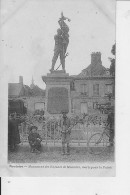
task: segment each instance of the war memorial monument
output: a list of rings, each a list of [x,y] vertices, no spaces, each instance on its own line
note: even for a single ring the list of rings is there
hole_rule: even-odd
[[[55,114],[60,114],[63,112],[70,113],[71,111],[71,107],[70,90],[70,86],[71,78],[70,78],[68,73],[66,73],[65,66],[65,58],[68,56],[67,49],[69,42],[69,28],[65,21],[68,20],[70,23],[70,19],[64,16],[62,12],[61,15],[61,17],[58,22],[60,27],[60,28],[57,29],[57,33],[54,37],[55,43],[54,51],[54,55],[52,59],[52,66],[50,70],[50,73],[47,74],[47,76],[42,76],[43,81],[46,83],[46,94],[45,111],[46,115]],[[56,63],[59,56],[60,60],[60,64],[57,69],[56,67]],[[62,67],[62,70],[59,70],[60,66]]]
[[[114,80],[115,76],[110,74],[110,70],[102,65],[101,54],[100,52],[93,52],[91,55],[91,64],[80,73],[80,74],[73,76],[66,73],[65,65],[66,57],[68,56],[67,49],[69,42],[69,28],[65,21],[71,22],[70,19],[66,17],[61,12],[61,16],[58,22],[60,27],[57,29],[57,33],[54,37],[55,43],[54,51],[54,55],[52,59],[52,63],[50,71],[46,76],[42,76],[42,79],[46,84],[45,111],[45,114],[49,116],[55,115],[55,116],[60,114],[65,111],[68,115],[81,113],[82,114],[87,113],[91,114],[97,112],[96,107],[98,104],[100,108],[106,106],[114,107]],[[60,65],[56,62],[59,56],[60,61]],[[59,71],[60,66],[61,67],[63,68]]]

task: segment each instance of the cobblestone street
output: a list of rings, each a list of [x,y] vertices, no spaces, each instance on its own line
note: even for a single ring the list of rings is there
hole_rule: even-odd
[[[114,162],[114,155],[113,148],[110,148],[112,149],[108,151],[108,150],[103,153],[99,155],[94,155],[90,154],[87,150],[87,147],[79,146],[72,144],[71,143],[71,148],[70,155],[62,155],[61,152],[61,145],[60,143],[55,145],[56,146],[50,144],[46,145],[44,144],[46,143],[42,143],[42,151],[40,154],[32,153],[30,152],[30,148],[28,144],[29,143],[24,143],[17,146],[17,150],[14,152],[9,152],[9,159],[8,157],[9,163],[33,163],[52,162]]]

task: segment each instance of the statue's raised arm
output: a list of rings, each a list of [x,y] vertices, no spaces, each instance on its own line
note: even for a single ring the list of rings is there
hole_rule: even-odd
[[[60,27],[63,31],[63,33],[68,33],[69,32],[69,28],[67,24],[66,25],[65,20],[68,20],[70,23],[71,20],[63,15],[63,12],[61,12],[61,19],[60,17],[58,22],[60,26]]]

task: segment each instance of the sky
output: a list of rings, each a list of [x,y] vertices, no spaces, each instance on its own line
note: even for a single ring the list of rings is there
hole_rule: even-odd
[[[66,72],[72,75],[78,74],[91,63],[91,53],[99,51],[102,53],[102,62],[105,67],[110,67],[110,62],[108,58],[112,56],[111,51],[112,46],[115,42],[115,0],[65,0],[67,1],[59,0],[2,0],[1,5],[1,26],[0,26],[2,35],[1,37],[2,67],[5,72],[9,82],[19,82],[19,75],[22,75],[24,80],[24,84],[31,85],[32,76],[35,84],[42,88],[46,88],[42,80],[42,75],[47,75],[51,67],[54,45],[54,36],[58,28],[58,20],[62,10],[66,17],[70,18],[72,22],[67,22],[70,29],[69,33],[70,37],[70,42],[67,50],[69,55],[66,59]],[[59,59],[56,64],[56,68],[60,64]]]

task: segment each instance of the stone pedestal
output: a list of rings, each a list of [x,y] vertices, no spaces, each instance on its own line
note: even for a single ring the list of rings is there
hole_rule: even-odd
[[[46,83],[46,92],[45,109],[45,114],[48,115],[58,115],[62,113],[63,112],[67,112],[69,115],[71,112],[71,107],[70,90],[70,85],[71,79],[69,76],[69,74],[64,72],[65,71],[60,70],[58,71],[54,71],[50,73],[47,74],[47,76],[42,76],[43,81]]]

